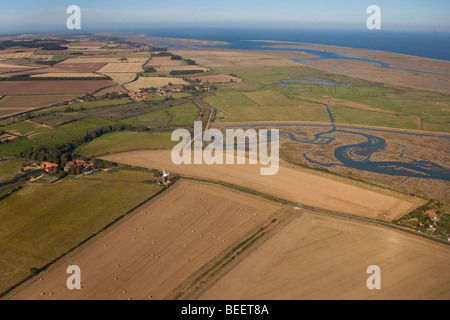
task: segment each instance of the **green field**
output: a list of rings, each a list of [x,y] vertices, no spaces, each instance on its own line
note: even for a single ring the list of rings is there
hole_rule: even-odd
[[[72,108],[78,111],[80,108],[89,109],[104,107],[108,106],[123,105],[133,103],[133,101],[129,98],[122,98],[115,100],[103,100],[95,101],[80,103],[75,103],[71,105],[67,105],[55,107],[36,112],[34,115],[41,115],[56,112],[64,112],[68,108]]]
[[[99,117],[87,117],[78,121],[72,122],[68,124],[60,126],[56,128],[39,133],[34,134],[9,143],[0,145],[0,153],[10,155],[17,155],[26,148],[41,146],[53,146],[66,143],[78,137],[91,130],[107,126],[113,124],[113,122]]]
[[[171,142],[171,132],[138,132],[122,131],[120,132],[116,132],[104,135],[86,144],[81,145],[77,150],[76,153],[86,158],[91,158],[102,155],[122,152],[135,150],[154,149],[163,149],[172,147],[178,142]]]
[[[72,180],[68,177],[54,184],[29,183],[24,189],[17,192],[0,202],[0,275],[0,292],[28,276],[32,267],[40,268],[60,255],[70,249],[134,207],[147,199],[160,190],[160,186],[144,182],[153,178],[153,173],[122,169],[113,173],[102,172]]]
[[[16,176],[20,174],[19,170],[22,166],[23,161],[21,160],[2,160],[4,161],[0,161],[0,182],[8,181],[12,179]]]
[[[31,121],[27,120],[29,121],[23,121],[11,124],[6,126],[0,127],[0,130],[2,130],[10,132],[15,132],[22,135],[50,130],[51,128],[41,125],[38,123]]]
[[[228,67],[214,68],[213,72],[227,74],[234,73],[245,81],[242,83],[220,84],[215,96],[211,96],[206,99],[213,107],[223,112],[225,119],[217,119],[216,122],[241,122],[274,120],[283,121],[295,120],[310,121],[327,121],[325,115],[313,104],[318,104],[317,100],[336,99],[343,101],[340,105],[333,108],[332,112],[337,122],[415,129],[439,132],[450,132],[448,106],[450,97],[444,94],[401,87],[397,87],[349,77],[303,66],[297,67],[266,67],[260,68],[244,67],[240,68]],[[364,109],[350,108],[351,103],[356,103],[389,112],[370,112]],[[314,79],[325,80],[330,83],[347,84],[345,86],[316,83]],[[301,111],[288,107],[298,104],[303,107]],[[305,81],[282,81],[289,79],[296,79]],[[345,101],[350,102],[346,107]]]
[[[335,106],[330,106],[329,108],[333,116],[336,123],[352,123],[366,125],[388,127],[392,127],[408,129],[413,129],[420,130],[420,124],[417,118],[413,116],[403,115],[395,115],[356,109],[339,105]]]
[[[328,121],[329,118],[324,105],[316,104],[298,100],[294,100],[289,98],[283,94],[272,90],[262,90],[264,91],[246,92],[242,93],[234,91],[219,92],[216,96],[208,97],[207,101],[215,108],[222,111],[226,119],[219,119],[215,121],[236,122],[267,121]]]

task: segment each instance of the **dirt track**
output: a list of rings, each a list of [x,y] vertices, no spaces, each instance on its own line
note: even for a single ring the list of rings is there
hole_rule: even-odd
[[[274,176],[260,176],[260,165],[186,165],[176,166],[171,162],[171,150],[165,151],[138,151],[106,156],[101,158],[120,163],[150,168],[164,168],[174,173],[210,180],[220,181],[240,186],[304,205],[329,211],[388,221],[403,215],[418,204],[415,199],[404,200],[315,175],[303,172],[292,168],[280,167],[278,174]]]
[[[269,218],[283,206],[255,197],[215,185],[188,181],[180,181],[161,196],[155,199],[110,231],[97,238],[69,257],[63,260],[22,290],[12,295],[12,299],[130,299],[162,299],[200,268]],[[66,281],[69,276],[65,271],[70,264],[81,267],[82,290],[69,291],[66,286]]]

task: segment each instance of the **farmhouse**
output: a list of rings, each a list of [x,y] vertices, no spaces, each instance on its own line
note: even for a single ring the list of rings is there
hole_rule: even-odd
[[[76,159],[77,160],[75,160],[68,162],[64,168],[64,171],[68,171],[72,168],[77,167],[77,166],[82,168],[83,169],[91,168],[93,165],[85,161]]]
[[[58,164],[56,164],[48,162],[42,162],[40,166],[45,169],[46,172],[53,172],[56,168],[57,166],[58,168]]]
[[[442,220],[441,219],[436,213],[431,210],[428,210],[424,213],[429,216],[430,216],[430,217],[434,222],[438,222]]]
[[[142,101],[146,99],[148,92],[144,92],[140,90],[137,90],[133,91],[129,91],[129,93],[128,93],[131,98],[136,100],[138,101]]]

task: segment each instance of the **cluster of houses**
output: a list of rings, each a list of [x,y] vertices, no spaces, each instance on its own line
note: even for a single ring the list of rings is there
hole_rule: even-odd
[[[182,88],[168,88],[166,89],[158,89],[156,93],[160,96],[162,97],[166,97],[167,95],[175,93],[179,93],[182,92]]]
[[[81,167],[83,170],[88,169],[92,169],[94,165],[90,163],[82,160],[77,159],[69,162],[65,165],[64,170],[66,172],[75,167]],[[53,173],[56,169],[58,166],[58,164],[47,162],[42,162],[40,166],[40,167],[44,169],[45,172],[49,173]]]
[[[148,92],[140,90],[135,90],[133,91],[129,91],[128,95],[133,99],[138,101],[142,101],[146,99],[148,94]]]

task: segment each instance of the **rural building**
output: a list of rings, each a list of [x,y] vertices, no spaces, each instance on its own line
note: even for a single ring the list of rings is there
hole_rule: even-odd
[[[430,217],[434,222],[438,222],[442,220],[441,219],[436,213],[431,210],[428,210],[424,213],[429,216],[430,216]]]
[[[82,160],[77,159],[69,162],[68,162],[64,168],[65,171],[69,171],[71,168],[79,166],[80,167],[83,169],[85,169],[93,167],[93,165],[87,162]]]
[[[53,172],[56,168],[57,166],[58,168],[58,164],[56,164],[48,162],[42,162],[40,166],[47,172]]]

